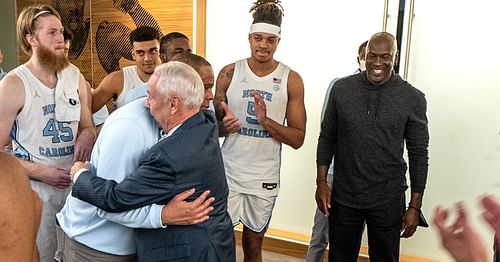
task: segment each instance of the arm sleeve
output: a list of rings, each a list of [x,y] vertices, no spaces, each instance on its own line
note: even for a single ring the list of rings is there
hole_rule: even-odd
[[[334,153],[334,145],[336,144],[337,132],[337,120],[336,99],[335,92],[333,92],[333,88],[335,83],[337,79],[334,79],[330,85],[327,91],[328,95],[328,99],[327,106],[323,106],[321,128],[317,146],[317,166],[325,165],[329,166],[332,160]]]
[[[428,149],[429,141],[428,122],[426,114],[426,102],[425,98],[422,94],[415,102],[414,109],[406,125],[405,132],[406,145],[408,153],[411,188],[411,192],[423,193],[425,188],[428,172]]]
[[[162,228],[166,228],[166,225],[162,225],[161,216],[162,208],[165,206],[163,205],[152,204],[154,205],[145,206],[140,208],[119,213],[114,213],[106,212],[98,208],[98,216],[105,219],[128,227],[133,228],[146,228],[151,229]]]
[[[133,121],[126,119],[117,119],[108,125],[114,129],[103,129],[101,135],[106,138],[101,141],[98,145],[100,153],[97,158],[98,167],[96,171],[98,176],[118,181],[122,181],[127,175],[132,173],[139,164],[139,158],[146,150],[145,144],[150,144],[154,142],[155,138],[149,138],[150,135],[139,129],[137,124]],[[107,220],[132,228],[159,228],[164,227],[161,220],[161,214],[163,205],[152,205],[120,213],[109,213],[101,209],[97,209],[98,216]],[[115,132],[109,130],[128,130],[136,135],[124,139],[120,136],[117,136]],[[127,154],[117,154],[117,152],[127,152]],[[119,163],[115,165],[110,165],[107,163]],[[126,150],[134,147],[135,150]]]
[[[108,212],[121,212],[133,209],[154,203],[159,203],[164,202],[172,197],[175,180],[175,176],[167,154],[160,150],[155,150],[157,151],[145,153],[149,156],[141,164],[137,170],[120,183],[100,177],[94,176],[89,172],[83,172],[74,185],[72,193],[73,196],[80,199]],[[162,174],[160,180],[158,174]]]

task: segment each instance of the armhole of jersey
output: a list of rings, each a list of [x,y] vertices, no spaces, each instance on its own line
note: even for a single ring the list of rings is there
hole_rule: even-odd
[[[242,69],[240,65],[237,64],[240,64],[241,60],[240,61],[236,61],[234,64],[234,70],[233,75],[230,82],[228,87],[226,91],[226,96],[227,98],[227,94],[231,88],[231,87],[234,83],[235,82],[232,82],[237,80],[240,73],[240,70],[245,70],[243,69]]]
[[[286,79],[286,89],[284,93],[283,92],[284,99],[287,103],[288,104],[288,90],[289,78],[291,69],[287,66],[283,64],[282,64],[284,67],[284,79]]]
[[[22,68],[16,68],[14,72],[15,72],[16,76],[20,79],[23,86],[22,90],[24,91],[24,99],[23,103],[22,108],[17,114],[16,119],[16,121],[19,116],[19,118],[26,117],[27,113],[25,112],[30,111],[26,109],[26,104],[27,106],[31,99],[31,94],[28,89],[27,81],[24,76],[25,76],[25,73],[20,70]]]

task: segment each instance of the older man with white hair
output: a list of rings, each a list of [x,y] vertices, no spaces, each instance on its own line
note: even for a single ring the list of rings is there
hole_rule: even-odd
[[[162,139],[141,157],[139,167],[133,173],[120,183],[99,177],[82,168],[86,165],[79,161],[72,167],[72,176],[75,183],[72,195],[109,212],[118,212],[132,209],[151,204],[165,204],[177,194],[192,188],[198,189],[187,201],[194,199],[206,190],[210,190],[210,195],[215,198],[208,220],[199,224],[188,226],[170,226],[160,229],[136,229],[136,235],[138,260],[143,261],[156,261],[163,259],[183,259],[183,261],[235,261],[235,251],[233,230],[227,210],[227,199],[228,189],[225,177],[224,167],[218,141],[218,126],[213,112],[206,110],[200,110],[204,97],[204,86],[198,73],[191,67],[183,63],[174,61],[157,67],[148,84],[149,96],[145,104],[162,129]]]

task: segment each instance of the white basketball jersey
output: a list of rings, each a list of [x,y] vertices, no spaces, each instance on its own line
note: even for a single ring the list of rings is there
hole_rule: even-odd
[[[138,86],[146,84],[140,78],[137,72],[137,66],[133,65],[135,66],[129,66],[122,69],[123,71],[124,79],[122,91],[114,102],[115,108],[116,109],[126,104],[125,99],[127,93],[131,90]]]
[[[265,196],[277,195],[279,190],[279,178],[281,155],[281,143],[272,138],[269,132],[260,125],[255,117],[254,106],[254,99],[251,94],[253,90],[258,90],[266,103],[267,117],[279,123],[284,124],[288,100],[287,91],[287,81],[290,68],[280,62],[276,69],[269,75],[262,77],[255,75],[248,65],[247,59],[235,62],[235,68],[233,77],[226,93],[229,106],[241,123],[241,129],[239,133],[234,133],[225,138],[223,145],[221,149],[223,156],[229,188],[234,191]]]
[[[53,165],[69,170],[72,164],[74,150],[74,146],[77,135],[79,120],[79,116],[77,121],[58,121],[55,114],[56,106],[55,97],[56,89],[62,89],[72,97],[78,98],[79,70],[74,66],[70,65],[65,70],[77,70],[78,72],[64,73],[58,74],[59,79],[68,75],[77,77],[74,80],[64,81],[59,80],[55,88],[49,88],[39,81],[25,65],[21,65],[13,70],[23,82],[25,93],[25,101],[22,109],[17,116],[11,131],[11,136],[13,140],[14,154],[22,159],[38,163]],[[80,103],[79,99],[70,99],[64,104],[58,104],[57,106],[80,108]],[[62,86],[62,83],[71,83],[75,86]]]

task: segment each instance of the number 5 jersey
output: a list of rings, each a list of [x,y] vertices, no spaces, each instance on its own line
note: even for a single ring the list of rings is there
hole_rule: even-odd
[[[279,177],[281,157],[281,143],[272,138],[271,134],[260,125],[255,115],[254,106],[253,90],[257,90],[265,101],[267,117],[279,123],[284,125],[288,100],[287,91],[287,81],[290,68],[280,62],[274,71],[266,76],[260,77],[254,74],[248,65],[247,58],[236,62],[233,77],[226,93],[229,106],[241,123],[241,130],[226,137],[221,149],[224,161],[228,183],[230,190],[242,193],[264,196],[277,196],[279,189]]]

